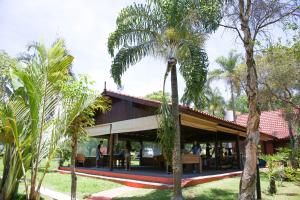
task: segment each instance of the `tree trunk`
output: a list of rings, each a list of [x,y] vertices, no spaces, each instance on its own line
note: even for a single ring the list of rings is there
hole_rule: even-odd
[[[277,192],[276,185],[275,177],[271,177],[270,179],[269,186],[268,190],[270,194],[275,194]]]
[[[19,181],[22,176],[22,172],[19,158],[17,156],[16,150],[14,146],[15,145],[7,144],[6,147],[5,153],[3,158],[4,166],[3,176],[1,181],[0,190],[0,200],[14,200],[17,194],[19,183]]]
[[[72,143],[71,148],[72,148],[71,165],[71,200],[76,200],[77,181],[77,177],[75,171],[77,148],[77,133],[73,133],[72,136]]]
[[[35,161],[30,163],[33,165],[31,169],[32,171],[30,190],[29,196],[29,200],[35,200],[39,199],[39,195],[37,191],[36,190],[37,171],[37,169],[35,168],[38,166],[34,163],[38,163],[38,162],[36,159]],[[38,155],[37,158],[38,160]],[[34,159],[33,157],[32,159]]]
[[[183,200],[182,192],[181,187],[181,183],[182,169],[181,158],[180,137],[181,136],[180,129],[179,115],[178,98],[178,89],[177,78],[176,63],[177,63],[176,59],[173,58],[169,59],[168,64],[171,68],[171,80],[172,100],[172,111],[174,119],[176,130],[174,137],[174,141],[173,160],[173,181],[174,185],[173,190],[173,195],[172,200]]]
[[[244,34],[243,43],[246,53],[245,53],[247,69],[247,77],[246,90],[249,106],[249,114],[247,124],[247,129],[246,148],[246,158],[243,172],[241,176],[239,192],[239,200],[255,200],[256,171],[257,151],[257,147],[259,142],[260,132],[259,134],[260,111],[258,103],[258,99],[257,95],[258,91],[257,75],[256,66],[254,58],[254,42],[251,35],[249,24],[249,20],[251,12],[251,7],[247,6],[246,15],[244,12],[244,0],[240,0],[240,14],[241,28]]]
[[[0,194],[3,194],[4,192],[4,186],[6,182],[6,181],[8,178],[10,169],[11,155],[11,151],[10,151],[11,149],[10,145],[6,145],[5,152],[5,153],[3,157],[4,170],[3,171],[1,183],[0,188]]]
[[[233,118],[235,122],[236,120],[236,115],[235,102],[233,88],[233,84],[231,79],[230,81],[230,85],[231,95],[232,106],[233,114]]]
[[[298,142],[300,141],[296,141],[295,138],[293,134],[292,128],[292,124],[291,119],[288,119],[288,128],[290,140],[291,149],[290,162],[293,169],[297,169],[298,167],[297,156],[298,146]]]

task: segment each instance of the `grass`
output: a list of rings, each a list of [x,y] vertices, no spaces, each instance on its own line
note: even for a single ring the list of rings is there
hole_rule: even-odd
[[[193,187],[183,188],[183,194],[186,200],[231,200],[237,199],[240,177],[235,177],[212,182],[208,183],[201,184]],[[283,182],[283,185],[277,184],[277,188],[278,190],[277,194],[272,196],[268,194],[267,190],[268,186],[268,181],[266,175],[263,173],[261,173],[261,178],[262,198],[265,200],[296,200],[300,199],[300,182]],[[164,200],[169,200],[171,196],[171,190],[160,190],[146,189],[142,189],[132,193],[126,193],[114,199],[115,200],[157,200],[155,199]]]
[[[235,177],[198,185],[193,187],[183,188],[183,194],[186,200],[226,200],[237,199],[239,184],[239,177]],[[262,195],[264,200],[296,200],[300,199],[300,180],[293,182],[283,182],[282,186],[277,181],[277,194],[272,196],[268,194],[267,190],[268,186],[268,180],[265,173],[261,172],[261,181]],[[94,193],[114,188],[122,186],[121,185],[113,182],[78,176],[77,187],[77,194],[79,199],[82,199]],[[49,171],[44,179],[43,186],[53,190],[68,194],[70,194],[71,180],[70,174],[61,174],[54,171],[57,167],[57,162],[53,160]],[[169,200],[171,196],[171,190],[166,190],[140,189],[136,191],[126,193],[114,199],[115,200]],[[0,172],[3,172],[3,164],[1,159],[0,162]],[[19,189],[20,193],[24,193],[24,187],[21,185]],[[45,200],[49,200],[46,197]]]
[[[114,188],[119,187],[122,185],[109,181],[85,177],[77,176],[77,198],[79,199],[83,199],[91,194],[106,190],[107,190]],[[53,190],[56,191],[64,193],[70,195],[71,181],[71,175],[69,174],[61,174],[55,171],[56,170],[58,165],[56,161],[52,161],[50,166],[49,171],[46,175],[43,182],[43,186]],[[20,194],[24,194],[25,192],[24,188],[23,183],[21,183],[19,188],[19,192]],[[3,163],[1,158],[0,160],[0,174],[2,174],[3,170]],[[42,162],[41,165],[40,171],[43,171],[45,163],[46,162]],[[28,172],[27,176],[31,175]],[[41,172],[39,175],[40,176]]]
[[[106,190],[108,190],[114,188],[119,187],[122,185],[112,182],[103,180],[77,176],[77,194],[79,199],[83,199],[83,198],[88,196],[91,194]],[[47,187],[47,188],[67,194],[70,194],[71,182],[71,178],[70,174],[62,174],[54,172],[51,172],[47,174],[43,182],[43,186]]]

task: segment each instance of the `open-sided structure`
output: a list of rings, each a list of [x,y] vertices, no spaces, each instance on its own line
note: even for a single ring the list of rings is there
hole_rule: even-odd
[[[107,138],[109,142],[108,147],[107,164],[112,171],[114,164],[114,156],[118,155],[115,148],[116,140],[126,140],[139,142],[141,147],[138,151],[140,151],[139,161],[140,166],[151,166],[161,168],[166,165],[161,155],[155,155],[152,157],[143,158],[143,144],[146,142],[157,142],[157,130],[159,126],[160,117],[157,113],[161,102],[131,96],[109,91],[104,91],[103,95],[109,98],[112,103],[112,109],[105,113],[98,112],[95,117],[96,121],[96,125],[86,129],[91,137]],[[246,127],[240,125],[206,113],[183,106],[180,106],[181,148],[182,146],[182,163],[189,163],[186,159],[186,155],[184,152],[188,153],[187,144],[191,144],[194,141],[198,141],[202,145],[201,165],[206,169],[242,168],[242,162],[244,154],[244,141],[246,137]],[[268,153],[268,145],[273,138],[269,135],[261,133],[261,152]],[[90,165],[94,165],[91,160]]]

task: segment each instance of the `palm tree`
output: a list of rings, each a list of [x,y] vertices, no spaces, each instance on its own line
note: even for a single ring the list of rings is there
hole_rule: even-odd
[[[217,28],[220,18],[220,12],[221,3],[216,1],[176,0],[150,0],[145,4],[134,4],[123,9],[117,19],[117,29],[109,36],[108,43],[108,48],[109,52],[113,58],[111,69],[111,74],[115,82],[120,86],[121,84],[121,77],[130,65],[134,65],[146,56],[152,56],[166,60],[167,65],[165,79],[170,71],[171,73],[172,113],[174,120],[174,128],[173,172],[174,182],[173,199],[183,199],[181,189],[181,177],[182,171],[180,147],[180,131],[178,101],[177,70],[177,62],[180,66],[179,70],[185,79],[186,87],[185,93],[193,97],[197,97],[201,92],[206,79],[208,61],[207,56],[203,48],[206,35]],[[115,55],[114,49],[118,51]]]
[[[216,61],[219,65],[222,68],[220,69],[216,69],[210,72],[209,75],[209,80],[218,79],[222,79],[226,80],[227,84],[228,82],[230,86],[231,97],[232,107],[234,118],[234,122],[236,119],[236,114],[234,96],[234,88],[238,90],[239,90],[239,86],[237,86],[238,82],[235,78],[236,78],[235,73],[240,56],[240,55],[235,53],[234,51],[230,51],[228,56],[227,58],[222,56],[217,58]]]
[[[159,91],[155,91],[151,93],[146,95],[145,98],[158,101],[162,102],[165,97],[167,101],[170,102],[171,102],[171,97],[169,93],[167,92],[166,94],[164,91],[160,90]]]
[[[93,125],[95,121],[93,117],[94,117],[94,113],[98,110],[103,112],[110,108],[109,103],[110,103],[105,97],[101,97],[98,92],[90,88],[92,82],[88,81],[87,76],[83,76],[78,80],[75,78],[71,78],[68,82],[62,89],[62,97],[63,95],[62,105],[63,109],[62,110],[63,115],[62,118],[67,120],[65,124],[67,128],[65,134],[66,139],[71,139],[71,199],[76,200],[77,180],[75,169],[75,161],[77,152],[78,140],[81,138],[86,136],[86,132],[85,127]]]
[[[212,114],[217,116],[222,117],[224,116],[225,106],[225,101],[223,97],[221,96],[220,92],[217,88],[213,89],[209,88],[206,91],[207,104],[207,108],[208,112]]]
[[[10,156],[5,159],[10,159],[11,167],[10,165],[7,185],[8,190],[5,189],[5,182],[4,185],[4,195],[8,195],[3,199],[12,199],[13,192],[10,188],[14,185],[14,182],[9,180],[19,181],[22,176],[25,184],[25,188],[27,199],[35,200],[39,198],[39,190],[50,162],[54,155],[60,133],[64,132],[65,127],[62,126],[61,121],[56,112],[60,105],[60,100],[61,96],[60,91],[61,87],[65,82],[66,78],[69,74],[69,68],[72,62],[73,57],[67,53],[63,40],[57,40],[48,50],[42,43],[35,43],[29,47],[29,52],[20,59],[24,63],[21,65],[12,66],[14,82],[13,87],[13,93],[1,108],[0,116],[1,122],[0,124],[1,132],[10,137],[11,141],[7,143],[6,152],[10,151]],[[47,163],[41,177],[37,176],[41,158],[46,158]],[[26,173],[29,169],[31,173],[30,184],[27,182]]]

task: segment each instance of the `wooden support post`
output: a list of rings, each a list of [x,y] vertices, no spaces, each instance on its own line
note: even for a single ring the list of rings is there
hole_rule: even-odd
[[[219,167],[219,149],[218,146],[219,148],[218,141],[218,137],[217,133],[218,135],[218,131],[215,135],[215,169],[216,171]]]
[[[266,141],[263,141],[263,149],[262,147],[263,151],[263,154],[266,154],[267,152],[267,150]]]
[[[143,162],[142,164],[143,156],[143,141],[140,141],[140,147],[141,145],[140,150],[140,158],[139,161],[140,159],[139,165],[142,166]]]
[[[257,200],[261,200],[262,199],[261,190],[260,178],[259,167],[259,163],[257,159],[256,174],[257,172],[256,182],[256,186]]]
[[[219,147],[218,148],[218,155],[219,159],[217,160],[219,160],[218,165],[218,169],[222,169],[222,166],[223,162],[222,161],[224,152],[223,151],[222,141],[220,140],[218,140]]]
[[[110,171],[113,171],[113,157],[114,141],[114,135],[111,133],[112,129],[112,124],[110,124],[110,129],[109,144],[109,165]]]
[[[240,151],[240,147],[239,142],[240,144],[239,140],[240,142],[240,137],[241,136],[237,135],[236,140],[236,147],[237,161],[237,165],[238,169],[241,169],[241,164]]]
[[[181,115],[179,113],[179,119],[180,133],[181,134],[180,137],[180,148],[181,150],[184,149],[184,142],[185,138],[183,138],[182,129],[181,119]]]

